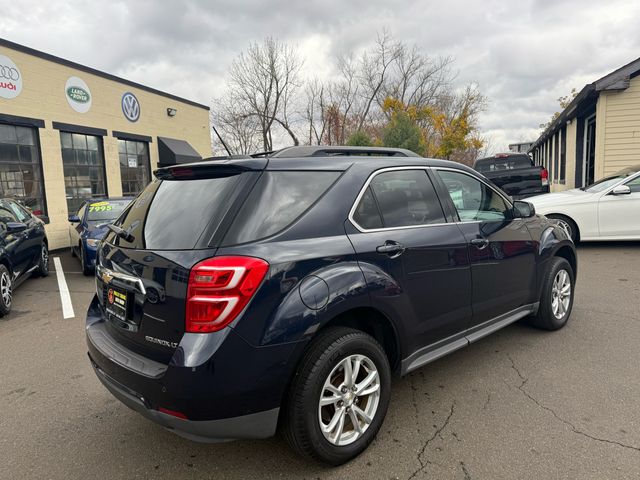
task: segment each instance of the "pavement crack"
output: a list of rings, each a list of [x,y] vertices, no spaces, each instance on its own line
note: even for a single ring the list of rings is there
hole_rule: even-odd
[[[528,378],[523,375],[511,356],[507,355],[507,358],[510,360],[512,368],[517,374],[521,382],[517,387],[520,392],[540,408],[550,413],[557,420],[567,426],[576,434],[580,435],[597,442],[609,444],[638,452],[640,452],[640,447],[623,443],[618,441],[595,436],[579,429],[570,421],[562,417],[552,408],[544,404],[527,391],[525,388]]]
[[[464,479],[467,480],[471,480],[472,477],[471,476],[464,462],[460,461],[460,465],[462,470],[464,474]]]
[[[431,462],[429,461],[424,461],[422,457],[427,449],[431,442],[438,437],[441,433],[448,425],[454,413],[455,401],[451,405],[448,415],[444,421],[429,438],[425,441],[417,455],[417,459],[420,465],[421,466],[410,475],[407,480],[410,480],[414,478],[426,468]]]

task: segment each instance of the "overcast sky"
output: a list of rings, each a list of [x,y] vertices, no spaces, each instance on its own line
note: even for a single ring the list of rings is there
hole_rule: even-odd
[[[335,55],[345,51],[359,51],[371,45],[377,32],[385,28],[397,39],[416,44],[427,55],[454,56],[458,83],[477,82],[491,103],[480,119],[482,132],[489,137],[497,150],[503,150],[510,142],[536,139],[540,125],[557,109],[557,98],[592,81],[640,56],[640,2],[636,0],[521,0],[443,1],[381,0],[298,0],[134,1],[56,2],[49,0],[21,0],[3,3],[0,24],[1,37],[153,87],[215,107],[212,100],[224,87],[226,72],[231,60],[251,42],[272,36],[297,45],[305,59],[307,75],[330,76]]]

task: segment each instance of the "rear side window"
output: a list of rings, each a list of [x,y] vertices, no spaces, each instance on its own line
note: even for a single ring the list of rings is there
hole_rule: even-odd
[[[482,173],[498,171],[504,171],[520,169],[531,167],[532,163],[530,157],[523,155],[517,155],[513,156],[499,157],[487,159],[477,161],[474,167],[476,170]]]
[[[325,193],[340,175],[340,172],[322,171],[265,171],[240,209],[224,240],[223,245],[233,245],[257,240],[273,235],[286,228],[294,222]]]
[[[358,205],[353,217],[355,222],[363,229],[407,227],[440,223],[446,223],[443,211],[432,184],[425,170],[400,170],[380,173],[374,177]],[[378,219],[381,215],[381,225],[379,224],[373,209],[374,201],[379,210]]]
[[[241,174],[220,177],[186,180],[170,180],[156,181],[148,185],[145,189],[134,201],[125,214],[120,226],[134,236],[134,243],[129,243],[122,239],[117,239],[118,244],[124,247],[169,250],[192,249],[197,245],[200,238],[208,227],[213,231],[220,223],[231,205]]]

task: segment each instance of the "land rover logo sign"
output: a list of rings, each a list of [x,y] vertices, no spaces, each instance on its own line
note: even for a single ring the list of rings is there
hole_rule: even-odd
[[[21,93],[22,87],[22,76],[20,71],[16,64],[8,57],[0,54],[0,97],[8,99],[12,99],[16,97]]]
[[[91,107],[92,102],[92,98],[88,85],[81,79],[72,75],[67,81],[65,85],[65,92],[68,103],[76,112],[83,113],[88,112]]]
[[[140,106],[138,101],[136,97],[133,93],[128,92],[123,95],[121,102],[122,110],[125,117],[131,122],[135,122],[139,119],[140,115]]]

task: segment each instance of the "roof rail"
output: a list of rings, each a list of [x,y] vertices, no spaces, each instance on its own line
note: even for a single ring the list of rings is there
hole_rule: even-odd
[[[289,158],[339,156],[389,156],[412,157],[419,157],[421,156],[407,149],[396,148],[376,147],[344,146],[295,146],[282,149],[272,154],[272,158]]]

